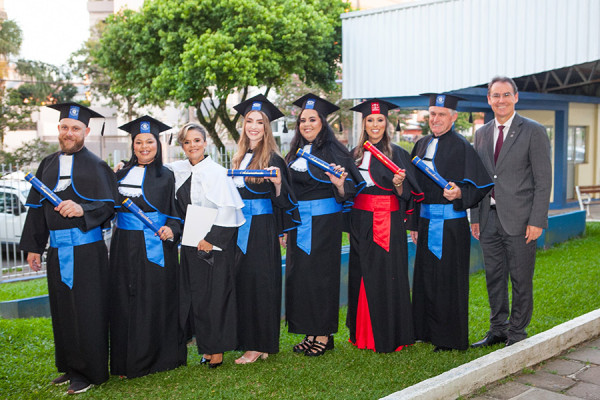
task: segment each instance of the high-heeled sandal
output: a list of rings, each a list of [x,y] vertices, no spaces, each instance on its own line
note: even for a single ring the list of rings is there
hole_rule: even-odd
[[[268,353],[259,353],[253,358],[248,358],[244,355],[235,360],[236,365],[237,364],[250,364],[256,362],[258,359],[265,360],[268,358]]]
[[[299,343],[294,346],[293,347],[293,351],[296,353],[302,353],[306,351],[312,347],[314,340],[315,336],[311,336],[313,337],[313,340],[309,339],[309,335],[306,335],[304,339]]]
[[[327,350],[334,350],[334,339],[333,335],[329,335],[326,343],[323,343],[315,339],[311,347],[304,352],[305,356],[315,357],[323,355]]]

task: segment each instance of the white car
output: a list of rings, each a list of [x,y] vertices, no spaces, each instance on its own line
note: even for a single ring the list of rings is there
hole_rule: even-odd
[[[12,179],[9,176],[8,180],[4,178],[0,179],[0,243],[5,244],[18,244],[20,240],[23,226],[25,221],[27,210],[25,206],[26,200],[31,186],[27,181],[19,179]]]

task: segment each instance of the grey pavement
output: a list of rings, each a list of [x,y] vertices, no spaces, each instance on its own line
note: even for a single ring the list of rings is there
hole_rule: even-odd
[[[499,400],[520,399],[533,400],[538,399],[551,400],[555,399],[559,400],[574,399],[600,400],[600,335],[591,340],[567,350],[560,355],[550,359],[530,368],[526,368],[520,373],[508,377],[479,389],[465,398],[473,400]]]

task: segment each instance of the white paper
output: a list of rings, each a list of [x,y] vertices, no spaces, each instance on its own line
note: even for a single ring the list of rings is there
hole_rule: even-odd
[[[210,230],[216,218],[218,211],[217,209],[189,204],[187,208],[183,233],[182,240],[182,245],[193,247],[197,247],[199,242],[204,239],[207,234]],[[221,251],[221,249],[213,245],[213,250]]]

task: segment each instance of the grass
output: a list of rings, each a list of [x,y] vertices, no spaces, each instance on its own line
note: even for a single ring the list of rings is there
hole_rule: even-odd
[[[48,294],[47,282],[46,279],[34,279],[25,281],[6,283],[0,284],[0,302],[43,295]]]
[[[502,347],[498,345],[491,348],[470,349],[464,352],[433,353],[431,344],[418,343],[398,353],[378,354],[354,348],[347,342],[348,334],[344,326],[345,308],[340,311],[340,330],[336,337],[336,349],[317,359],[291,353],[291,346],[300,340],[301,336],[288,334],[282,323],[281,352],[255,364],[238,366],[232,362],[241,352],[226,353],[224,366],[214,371],[200,365],[200,359],[193,348],[189,348],[188,366],[176,370],[130,380],[123,380],[113,377],[105,384],[78,397],[88,399],[183,399],[210,398],[233,399],[247,398],[320,399],[352,399],[379,398],[451,369]],[[570,241],[538,253],[534,282],[535,307],[532,322],[528,330],[531,336],[600,307],[597,283],[600,279],[600,223],[590,223],[584,238]],[[19,398],[64,398],[64,388],[51,387],[48,381],[58,375],[53,366],[53,347],[50,319],[29,319],[25,320],[0,320],[0,398],[12,396]],[[470,311],[470,342],[478,341],[488,329],[488,308],[484,274],[480,272],[471,276]]]

